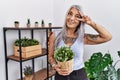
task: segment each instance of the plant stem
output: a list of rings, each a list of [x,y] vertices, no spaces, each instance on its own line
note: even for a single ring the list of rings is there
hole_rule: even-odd
[[[114,68],[116,65],[120,60],[117,60],[115,64],[114,63]]]

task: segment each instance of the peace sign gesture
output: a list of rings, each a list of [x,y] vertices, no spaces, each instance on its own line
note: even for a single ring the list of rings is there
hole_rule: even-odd
[[[77,18],[77,20],[78,20],[85,23],[89,25],[91,25],[93,21],[92,21],[90,17],[86,15],[83,15],[82,18]]]

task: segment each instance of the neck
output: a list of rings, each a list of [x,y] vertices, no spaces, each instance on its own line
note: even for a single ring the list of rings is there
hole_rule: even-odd
[[[70,36],[74,35],[75,29],[68,29],[67,31],[67,35],[72,35]]]

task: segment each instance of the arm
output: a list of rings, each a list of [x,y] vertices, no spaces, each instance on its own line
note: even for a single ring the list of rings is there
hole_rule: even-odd
[[[87,16],[83,16],[82,19],[78,19],[81,21],[87,24],[92,27],[92,28],[98,32],[98,34],[85,34],[84,40],[85,44],[89,44],[93,45],[94,44],[98,44],[106,42],[112,39],[112,36],[105,28],[91,20],[90,17]]]
[[[112,39],[112,36],[105,28],[98,24],[94,22],[93,22],[89,25],[99,33],[97,34],[85,34],[84,40],[85,42],[85,44],[98,44],[106,42]]]
[[[48,56],[49,58],[49,62],[52,66],[58,73],[58,74],[62,75],[66,76],[64,75],[69,75],[70,74],[68,70],[64,69],[61,69],[61,66],[58,64],[56,62],[54,58],[54,51],[55,39],[56,37],[54,32],[53,31],[49,38],[49,52]]]
[[[52,66],[53,67],[56,63],[55,59],[54,58],[54,50],[55,40],[56,36],[55,38],[55,33],[53,32],[51,32],[51,34],[49,38],[49,47],[48,51],[49,55],[48,53],[49,62]]]

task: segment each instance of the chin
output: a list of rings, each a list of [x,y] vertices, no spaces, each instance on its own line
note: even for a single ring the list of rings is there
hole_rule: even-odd
[[[76,27],[72,25],[68,25],[68,28],[76,28]]]

